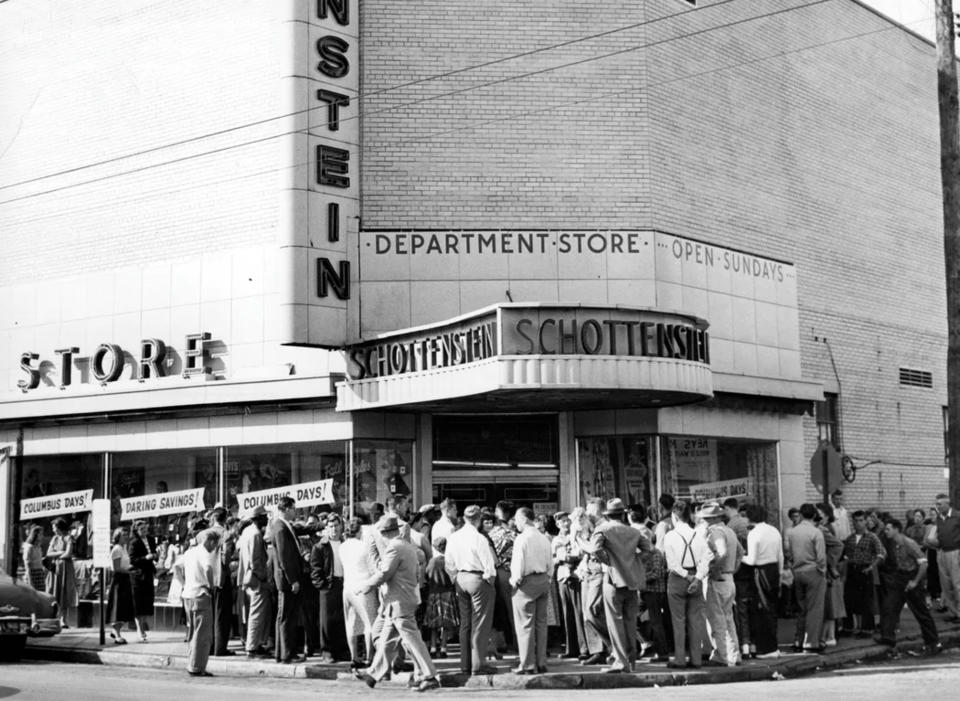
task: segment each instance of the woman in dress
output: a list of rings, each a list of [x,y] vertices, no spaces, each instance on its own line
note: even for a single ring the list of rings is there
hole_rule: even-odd
[[[154,605],[155,591],[154,578],[156,570],[156,544],[149,532],[149,526],[146,521],[137,521],[134,525],[134,530],[129,542],[128,549],[130,564],[130,581],[132,589],[136,622],[141,642],[148,642],[146,633],[149,628],[146,621],[146,617],[154,615]]]
[[[112,629],[110,635],[116,645],[127,644],[121,633],[123,626],[136,619],[130,577],[130,558],[126,547],[128,539],[125,529],[121,527],[113,530],[111,556],[113,573],[109,593],[106,619],[111,622]]]
[[[447,657],[447,638],[455,638],[460,627],[459,612],[454,585],[445,569],[445,552],[447,540],[441,536],[434,544],[434,554],[426,568],[426,576],[429,590],[424,623],[430,634],[430,645],[432,656],[443,659]]]
[[[827,565],[827,589],[824,610],[824,622],[820,641],[809,641],[810,646],[823,645],[836,646],[836,622],[845,620],[847,614],[844,599],[844,591],[846,562],[843,561],[844,545],[836,535],[833,524],[835,519],[833,508],[830,504],[822,503],[817,505],[819,527],[824,536]]]
[[[24,569],[31,586],[38,591],[45,591],[46,583],[46,570],[43,565],[43,553],[41,543],[43,528],[36,525],[31,527],[22,547],[22,557]]]
[[[69,525],[63,517],[57,517],[52,523],[54,534],[49,543],[46,557],[52,562],[53,568],[47,575],[47,593],[51,594],[57,600],[60,610],[62,628],[68,628],[67,621],[70,610],[78,607],[78,597],[73,559],[73,540],[69,533],[70,529]]]

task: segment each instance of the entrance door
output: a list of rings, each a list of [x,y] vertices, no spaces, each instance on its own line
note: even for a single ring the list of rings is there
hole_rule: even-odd
[[[471,504],[493,507],[498,501],[504,500],[533,509],[535,513],[555,513],[559,507],[558,423],[556,414],[489,414],[485,415],[438,415],[433,418],[432,490],[434,504],[447,497],[455,499],[461,508]]]
[[[461,511],[465,506],[473,504],[493,508],[498,501],[511,501],[515,507],[525,506],[532,509],[536,514],[543,513],[553,515],[559,508],[558,474],[549,475],[540,474],[523,476],[498,474],[491,471],[470,471],[470,474],[444,475],[434,477],[433,490],[433,502],[438,503],[445,498],[452,498],[457,502]]]

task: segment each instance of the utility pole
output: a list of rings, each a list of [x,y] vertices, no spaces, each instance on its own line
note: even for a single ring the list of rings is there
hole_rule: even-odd
[[[960,130],[960,110],[958,98],[953,0],[936,0],[936,20],[938,96],[941,148],[941,173],[943,208],[948,340],[947,371],[948,411],[949,493],[953,507],[960,506],[960,390]]]

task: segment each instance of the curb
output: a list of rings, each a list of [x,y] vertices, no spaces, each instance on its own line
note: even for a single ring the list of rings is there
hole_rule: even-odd
[[[885,658],[891,649],[877,644],[832,652],[828,655],[808,655],[762,664],[753,663],[738,667],[682,672],[642,671],[634,674],[572,673],[558,673],[534,676],[505,674],[470,676],[456,673],[440,674],[442,687],[460,687],[469,689],[538,690],[641,688],[696,685],[775,680],[812,674],[818,671]],[[22,656],[26,659],[75,663],[186,670],[186,656],[133,653],[109,650],[68,648],[28,645]],[[311,679],[353,681],[355,677],[342,667],[313,663],[290,665],[211,657],[206,668],[216,676]],[[923,641],[915,636],[898,642],[897,651],[913,652],[923,648]],[[391,689],[405,689],[409,678],[409,672],[377,685]],[[941,642],[945,648],[960,645],[960,630],[940,634]]]

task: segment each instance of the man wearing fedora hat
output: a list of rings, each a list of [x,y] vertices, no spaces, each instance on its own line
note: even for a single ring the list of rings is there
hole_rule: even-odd
[[[270,586],[271,576],[263,533],[268,521],[267,510],[261,505],[257,505],[248,516],[249,523],[242,532],[238,541],[238,582],[245,600],[243,608],[246,622],[246,639],[245,646],[248,657],[266,657],[272,619]]]
[[[376,642],[376,649],[372,662],[366,672],[356,675],[372,688],[391,671],[400,643],[404,644],[413,657],[419,682],[415,690],[422,691],[439,688],[437,673],[419,631],[414,615],[420,603],[418,572],[419,568],[416,547],[401,536],[401,529],[396,515],[387,514],[378,521],[376,528],[386,545],[381,558],[379,571],[363,583],[357,593],[364,594],[379,586],[381,593],[381,613],[384,621],[382,631]]]
[[[597,526],[591,537],[590,546],[593,552],[599,555],[603,565],[602,592],[606,622],[609,633],[614,661],[606,671],[614,673],[632,671],[637,655],[637,624],[639,591],[644,587],[644,573],[639,553],[652,547],[649,540],[638,530],[630,527],[624,523],[626,508],[624,502],[617,497],[608,501],[604,510],[605,520]]]
[[[743,551],[735,532],[722,522],[723,509],[718,502],[708,502],[702,506],[699,515],[706,526],[706,539],[708,547],[705,555],[708,574],[706,592],[706,612],[715,651],[707,663],[725,666],[736,666],[740,660],[740,650],[734,616],[736,589],[733,577],[742,559]]]

